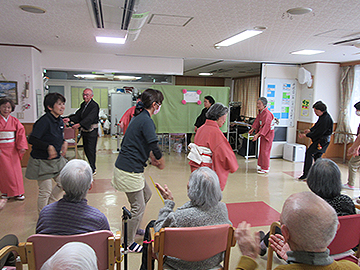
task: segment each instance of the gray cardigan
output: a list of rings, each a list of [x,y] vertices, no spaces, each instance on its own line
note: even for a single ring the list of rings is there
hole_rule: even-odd
[[[186,203],[174,212],[173,209],[176,203],[170,200],[165,200],[165,206],[160,210],[158,219],[155,223],[154,228],[156,232],[165,227],[194,227],[224,224],[232,224],[228,218],[228,212],[225,203],[220,202],[215,206],[210,209],[203,209],[202,207],[194,206],[191,201]],[[206,260],[197,262],[190,262],[171,257],[167,257],[164,263],[175,269],[182,270],[186,270],[190,269],[194,270],[207,269],[213,268],[219,265],[223,258],[223,254],[220,253]]]

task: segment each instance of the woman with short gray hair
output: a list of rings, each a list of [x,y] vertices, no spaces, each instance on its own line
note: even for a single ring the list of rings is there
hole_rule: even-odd
[[[267,105],[268,101],[265,97],[260,97],[257,101],[257,108],[259,112],[253,124],[251,129],[249,130],[249,134],[252,134],[255,130],[255,134],[252,141],[256,141],[260,136],[260,145],[257,170],[257,173],[261,174],[265,174],[269,172],[270,166],[270,155],[272,144],[274,137],[274,117],[272,113],[267,109]]]
[[[323,159],[319,158],[312,166],[308,174],[307,180],[307,184],[311,191],[328,202],[335,210],[338,216],[351,215],[356,214],[355,206],[353,200],[347,195],[341,194],[341,190],[342,186],[340,169],[336,163],[329,159]]]
[[[218,176],[221,190],[225,188],[229,172],[233,173],[238,169],[238,165],[236,157],[229,143],[220,129],[226,121],[228,112],[228,108],[220,103],[216,103],[210,107],[210,108],[206,114],[207,119],[204,125],[199,128],[195,136],[194,142],[189,145],[190,152],[188,156],[190,168],[192,172],[201,167],[208,167],[214,170]]]
[[[194,227],[224,224],[231,224],[225,203],[221,202],[222,194],[219,183],[219,179],[214,171],[207,167],[202,167],[191,173],[188,185],[188,196],[190,201],[186,203],[175,211],[173,210],[175,205],[173,196],[167,185],[163,187],[156,183],[156,187],[160,192],[165,201],[165,206],[159,212],[159,216],[154,227],[155,231],[159,231],[163,227]],[[222,259],[222,252],[208,259],[203,261],[190,262],[171,257],[167,257],[165,264],[173,269],[185,270],[190,269],[212,269],[219,266]]]
[[[87,193],[90,188],[93,181],[93,176],[92,169],[86,161],[77,159],[73,159],[64,167],[60,173],[60,182],[65,193],[64,197],[67,201],[74,202],[79,202],[86,198]]]

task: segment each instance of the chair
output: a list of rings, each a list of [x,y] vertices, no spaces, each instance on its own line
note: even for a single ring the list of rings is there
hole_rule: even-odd
[[[266,270],[270,270],[272,269],[273,257],[273,251],[274,251],[270,244],[269,243],[267,254],[268,254]],[[273,222],[270,227],[270,236],[275,234],[276,227],[281,228],[280,223],[278,222]]]
[[[227,270],[229,267],[230,250],[236,243],[234,236],[234,228],[228,224],[218,225],[198,227],[167,228],[163,228],[155,234],[153,245],[149,245],[148,254],[148,269],[151,269],[151,258],[156,256],[151,256],[152,250],[157,253],[158,269],[163,269],[164,260],[164,256],[169,256],[178,258],[187,261],[201,261],[209,258],[221,252],[225,252],[223,264],[224,265],[222,269]]]
[[[77,143],[78,131],[79,133],[78,129],[73,129],[70,127],[66,127],[64,130],[64,138],[68,143],[68,149],[70,148],[74,148],[75,150],[75,158],[77,158],[78,152],[78,147]]]
[[[46,260],[50,258],[60,247],[69,242],[82,242],[87,244],[94,249],[97,256],[99,270],[107,269],[112,270],[114,269],[115,260],[116,258],[117,268],[115,269],[120,269],[120,234],[117,234],[115,237],[111,231],[103,230],[75,235],[58,235],[36,234],[29,237],[26,242],[19,243],[20,254],[21,260],[23,264],[28,264],[28,270],[39,270]]]
[[[16,246],[4,246],[0,251],[0,260],[4,258],[8,253],[13,252],[15,253],[16,261],[16,266],[14,267],[6,266],[2,269],[13,270],[22,270],[23,268],[22,264],[18,257],[19,255],[20,257],[20,252],[18,247]],[[24,253],[23,255],[25,255]]]
[[[335,237],[328,247],[330,251],[330,255],[333,255],[343,253],[355,247],[360,244],[360,214],[355,215],[341,216],[338,217],[340,225]],[[349,260],[359,265],[359,251],[354,255],[344,254],[344,256],[334,256],[334,260],[340,260],[344,259]]]

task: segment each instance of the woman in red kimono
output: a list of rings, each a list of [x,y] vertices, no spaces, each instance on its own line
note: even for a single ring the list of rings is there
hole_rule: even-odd
[[[134,115],[136,106],[132,106],[124,113],[119,122],[120,127],[123,131],[123,135],[125,135],[125,133],[130,123],[130,122]],[[137,102],[141,101],[141,93],[137,98]]]
[[[257,108],[259,112],[249,132],[251,135],[255,130],[256,134],[254,136],[253,141],[256,141],[260,136],[260,147],[258,161],[258,165],[257,172],[260,174],[264,174],[269,172],[270,166],[270,155],[272,144],[274,137],[274,117],[272,113],[266,108],[267,104],[267,99],[264,97],[260,97],[257,101]]]
[[[188,156],[190,160],[189,164],[191,168],[191,172],[195,171],[197,168],[206,166],[214,170],[218,174],[221,190],[224,190],[227,180],[229,172],[233,173],[238,169],[238,165],[236,157],[229,143],[222,132],[219,127],[223,126],[226,120],[228,112],[228,108],[221,103],[217,103],[212,105],[206,114],[206,119],[205,124],[198,129],[195,136],[194,142],[189,145],[190,152]]]
[[[25,129],[18,119],[9,114],[14,111],[15,105],[13,101],[4,97],[3,99],[0,99],[0,165],[1,163],[0,172],[0,190],[2,193],[2,198],[7,199],[13,197],[18,200],[24,200],[25,198],[24,193],[23,178],[21,166],[21,159],[28,148],[27,140],[25,134]]]

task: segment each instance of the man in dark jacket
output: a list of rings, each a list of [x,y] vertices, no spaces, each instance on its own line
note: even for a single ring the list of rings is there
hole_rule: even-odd
[[[333,132],[333,121],[331,117],[327,111],[327,107],[322,101],[318,101],[313,105],[314,113],[319,117],[315,125],[309,129],[305,130],[303,134],[299,134],[299,138],[303,138],[308,137],[312,139],[312,143],[306,151],[303,171],[303,175],[299,177],[299,180],[305,180],[314,160],[315,161],[323,155],[329,145],[332,132]]]
[[[96,160],[96,149],[98,133],[99,111],[99,105],[93,99],[93,90],[87,87],[83,92],[83,98],[84,102],[82,102],[79,109],[74,114],[69,116],[70,121],[75,123],[72,127],[73,129],[80,128],[82,139],[83,137],[83,145],[85,153],[93,172],[93,174],[96,174],[96,168],[95,164]],[[69,121],[65,117],[64,122]]]

